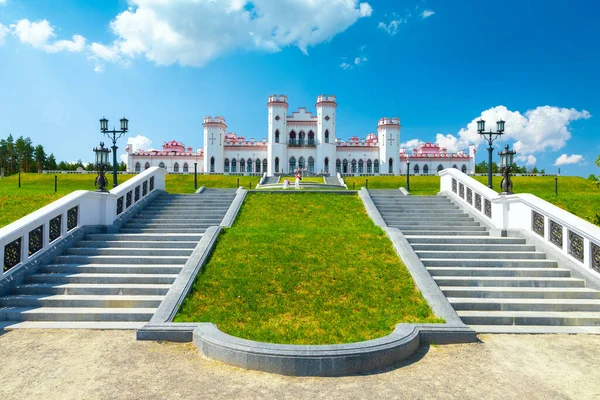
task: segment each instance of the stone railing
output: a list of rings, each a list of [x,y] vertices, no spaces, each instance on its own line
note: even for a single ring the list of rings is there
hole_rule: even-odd
[[[71,193],[8,225],[0,229],[0,257],[3,261],[3,269],[0,278],[6,277],[63,240],[69,232],[78,227],[86,226],[110,225],[128,209],[136,204],[153,191],[159,189],[164,191],[166,171],[154,166],[120,185],[108,193],[104,193],[78,190]]]
[[[265,172],[259,182],[257,186],[262,185],[267,179],[267,173]]]
[[[502,231],[511,230],[523,230],[533,233],[546,242],[585,268],[600,274],[600,227],[582,219],[548,202],[530,194],[501,195],[470,177],[455,169],[447,169],[440,172],[441,182],[441,193],[445,194],[472,209],[484,215],[494,227]]]

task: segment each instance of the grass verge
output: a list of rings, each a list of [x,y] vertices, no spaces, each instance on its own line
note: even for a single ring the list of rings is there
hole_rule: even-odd
[[[375,226],[368,217],[358,197],[318,193],[300,196],[286,196],[264,193],[251,193],[247,198],[233,227],[222,234],[204,271],[196,278],[192,290],[175,318],[176,322],[214,322],[222,331],[235,336],[264,342],[308,344],[348,343],[376,338],[389,334],[398,322],[439,322],[415,286],[411,276],[394,251],[391,243],[382,230]]]

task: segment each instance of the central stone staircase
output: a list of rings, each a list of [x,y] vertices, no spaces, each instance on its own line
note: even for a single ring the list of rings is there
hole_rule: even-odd
[[[119,233],[90,233],[47,265],[42,266],[38,274],[28,275],[24,284],[13,287],[10,295],[0,298],[0,328],[86,328],[135,329],[140,327],[151,318],[204,233],[209,226],[219,225],[235,196],[235,190],[219,189],[208,189],[197,195],[177,195],[161,194],[120,229]]]
[[[491,237],[488,229],[443,196],[404,196],[399,191],[383,190],[371,190],[370,195],[387,225],[399,229],[404,235],[463,322],[479,332],[519,332],[528,333],[577,332],[600,333],[600,292],[586,287],[586,281],[572,277],[570,269],[560,268],[556,260],[549,260],[544,252],[537,251],[535,246],[527,244],[526,239],[510,237]]]

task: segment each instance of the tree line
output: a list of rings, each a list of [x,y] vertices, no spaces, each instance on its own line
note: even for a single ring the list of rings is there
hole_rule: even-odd
[[[40,172],[44,170],[55,170],[74,171],[81,167],[88,171],[92,171],[96,169],[94,163],[84,164],[81,159],[74,163],[63,161],[58,162],[52,152],[48,155],[43,145],[34,145],[29,137],[19,136],[16,140],[9,134],[7,138],[0,140],[0,167],[4,169],[5,176],[11,175],[17,173]],[[121,162],[118,167],[119,171],[126,171],[126,164]],[[110,164],[107,169],[112,169]]]
[[[523,174],[546,174],[545,169],[538,170],[535,166],[532,168],[528,168],[524,166],[519,167],[516,163],[512,163],[512,173]],[[475,173],[488,173],[488,164],[485,160],[475,165]],[[492,162],[492,173],[500,173],[501,171],[496,162]]]

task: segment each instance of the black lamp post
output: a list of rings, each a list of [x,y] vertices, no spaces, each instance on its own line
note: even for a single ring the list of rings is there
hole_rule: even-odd
[[[488,131],[490,132],[484,132],[485,128],[485,121],[481,119],[477,121],[477,128],[478,134],[484,138],[489,144],[488,151],[489,155],[488,168],[488,187],[491,188],[493,187],[492,180],[492,152],[494,149],[492,146],[493,142],[504,133],[504,129],[505,121],[501,120],[497,121],[497,132]]]
[[[113,154],[113,187],[116,187],[118,185],[117,180],[117,148],[116,143],[118,139],[128,131],[128,120],[124,117],[120,120],[121,126],[121,130],[115,130],[114,126],[112,131],[108,129],[108,120],[103,117],[100,121],[100,129],[102,133],[107,135],[111,139],[113,144],[112,148]]]
[[[98,169],[98,175],[96,179],[96,186],[98,186],[97,192],[109,192],[106,188],[107,181],[105,176],[104,171],[108,163],[109,155],[110,151],[108,148],[104,148],[104,143],[100,141],[100,148],[95,147],[93,150],[95,153],[95,159],[96,165]]]
[[[500,166],[502,170],[503,174],[503,178],[501,184],[502,194],[513,194],[512,189],[513,185],[510,176],[514,159],[515,151],[509,150],[509,146],[505,145],[504,151],[498,153],[500,156]]]
[[[410,174],[410,162],[407,155],[406,161],[407,169],[406,190],[409,191],[410,191],[410,180],[409,182]]]

